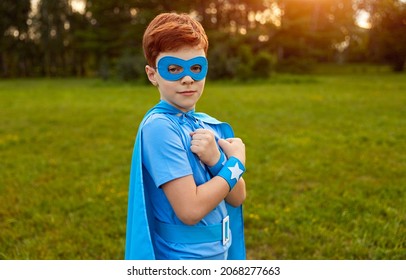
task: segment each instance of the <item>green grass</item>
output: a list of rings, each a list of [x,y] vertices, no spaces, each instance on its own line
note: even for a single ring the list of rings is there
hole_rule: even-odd
[[[277,76],[267,82],[237,83],[207,83],[204,95],[196,108],[231,123],[238,137],[243,138],[247,149],[247,171],[245,175],[248,195],[244,207],[248,259],[406,259],[406,76],[375,72],[369,73],[360,72],[353,74],[333,74],[313,76]],[[0,259],[122,259],[124,252],[128,182],[131,155],[136,131],[141,117],[159,99],[155,87],[125,83],[73,79],[61,80],[0,80]]]

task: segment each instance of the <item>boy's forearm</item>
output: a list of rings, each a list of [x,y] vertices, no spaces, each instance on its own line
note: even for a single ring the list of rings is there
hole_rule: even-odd
[[[245,191],[245,182],[243,178],[240,179],[235,186],[230,192],[229,190],[229,186],[227,182],[222,178],[216,175],[214,178],[196,188],[196,203],[194,206],[198,208],[200,214],[197,220],[199,221],[218,205],[222,200],[226,200],[230,204],[235,207],[237,207],[241,205],[245,199],[246,194]]]
[[[245,199],[245,182],[243,178],[240,179],[235,186],[230,192],[228,182],[219,176],[215,176],[214,178],[196,188],[196,203],[195,207],[200,208],[200,214],[197,220],[199,221],[205,216],[220,203],[224,199],[230,204],[235,207],[240,206]]]
[[[241,205],[241,204],[245,197],[245,181],[241,178],[231,192],[228,183],[222,177],[216,176],[202,185],[196,186],[193,177],[190,175],[182,178],[176,179],[165,184],[162,187],[177,216],[183,223],[192,225],[197,223],[211,211],[222,201],[228,197],[226,201],[235,207]]]
[[[218,205],[229,193],[229,186],[225,179],[218,176],[199,186],[196,186],[192,174],[187,176],[173,180],[163,185],[162,188],[165,193],[177,216],[183,223],[191,225],[195,224],[198,222]]]
[[[246,195],[246,187],[245,182],[243,178],[240,178],[240,179],[235,186],[229,193],[225,198],[226,202],[235,207],[241,206],[244,201],[245,201]]]

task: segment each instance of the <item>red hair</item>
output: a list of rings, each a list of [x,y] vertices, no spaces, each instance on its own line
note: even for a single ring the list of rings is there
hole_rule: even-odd
[[[207,56],[208,44],[208,38],[201,24],[190,16],[186,14],[166,13],[162,13],[154,18],[147,27],[143,37],[143,46],[144,54],[148,64],[152,67],[156,67],[156,59],[161,52],[170,51],[175,51],[185,46],[202,48]]]

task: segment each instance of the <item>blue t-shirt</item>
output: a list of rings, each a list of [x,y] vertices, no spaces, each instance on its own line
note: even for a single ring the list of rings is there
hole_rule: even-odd
[[[149,117],[142,128],[142,158],[144,174],[144,185],[151,202],[154,218],[163,223],[176,224],[184,225],[177,217],[163,191],[160,187],[169,181],[189,175],[193,175],[196,185],[198,186],[206,182],[211,178],[207,168],[190,149],[191,141],[190,133],[198,128],[208,129],[214,132],[216,138],[224,138],[220,131],[216,131],[216,126],[212,126],[208,124],[198,121],[186,113],[180,114],[175,115],[167,114],[155,114]],[[226,259],[227,255],[227,251],[231,244],[229,241],[225,246],[221,241],[206,243],[188,244],[168,242],[162,239],[157,233],[153,233],[155,241],[154,248],[157,259]],[[227,211],[224,200],[219,205],[204,217],[197,225],[204,225],[219,224],[227,215]]]

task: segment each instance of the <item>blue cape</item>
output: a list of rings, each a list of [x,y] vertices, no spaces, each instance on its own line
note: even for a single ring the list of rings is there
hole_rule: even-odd
[[[139,127],[134,147],[131,166],[128,200],[125,259],[130,260],[155,260],[155,255],[152,242],[153,221],[152,210],[149,200],[144,189],[141,150],[141,134],[142,128],[146,119],[153,114],[177,114],[181,112],[164,101],[163,100],[146,113]],[[233,207],[226,203],[228,214],[230,218],[230,227],[233,236],[231,245],[228,252],[228,260],[242,260],[246,258],[242,206],[238,207]],[[231,126],[226,123],[217,120],[204,113],[197,113],[193,112],[193,116],[203,122],[214,125],[219,125],[226,138],[235,137]]]

